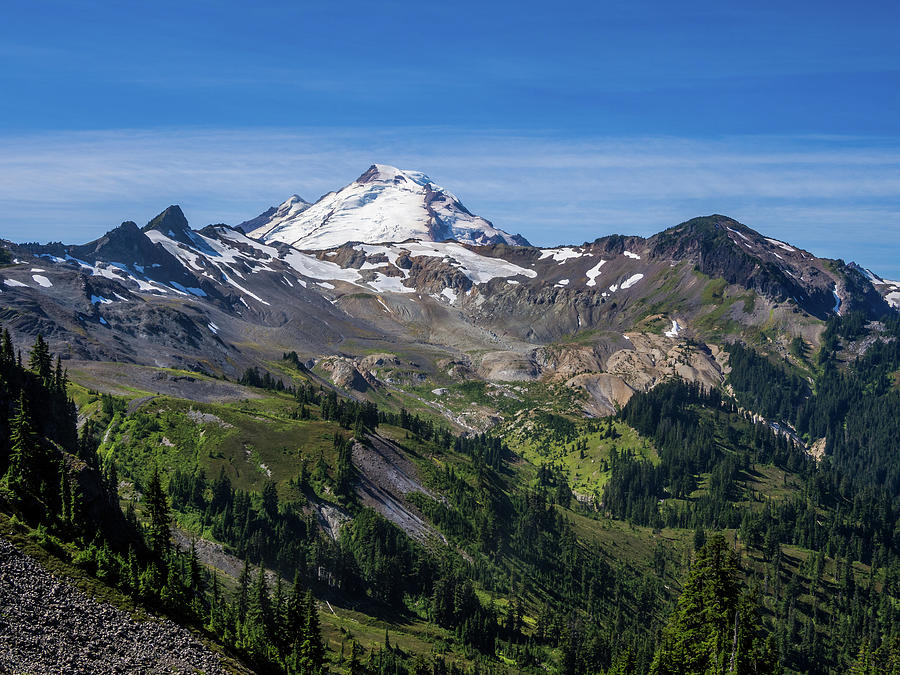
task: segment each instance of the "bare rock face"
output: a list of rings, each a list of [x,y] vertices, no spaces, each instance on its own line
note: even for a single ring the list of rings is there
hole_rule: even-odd
[[[434,529],[416,508],[406,500],[406,494],[419,493],[436,500],[435,495],[422,484],[414,465],[391,441],[371,433],[363,442],[356,442],[352,449],[352,461],[359,470],[359,480],[356,491],[364,505],[373,508],[416,540],[423,542],[433,538],[446,541],[440,533]]]
[[[654,386],[662,380],[677,376],[692,382],[698,382],[707,386],[718,386],[723,378],[719,367],[711,353],[672,338],[642,333],[628,333],[626,336],[634,348],[618,350],[610,357],[606,365],[606,371],[619,376],[631,387],[636,390],[646,390]]]
[[[587,373],[577,375],[566,382],[567,386],[585,391],[589,396],[584,405],[585,413],[600,417],[614,414],[617,407],[621,408],[629,401],[635,390],[628,386],[622,378],[606,373]]]
[[[319,367],[326,372],[331,380],[336,386],[360,392],[365,392],[371,387],[370,383],[351,360],[340,357],[329,357],[319,362]]]
[[[395,355],[388,353],[382,353],[378,354],[372,354],[364,357],[359,360],[359,366],[364,369],[369,371],[373,371],[379,368],[390,367],[399,367],[402,363]]]
[[[509,381],[517,381],[536,380],[540,375],[540,369],[534,360],[533,355],[507,351],[495,351],[487,353],[482,357],[479,372],[487,380],[496,382]]]

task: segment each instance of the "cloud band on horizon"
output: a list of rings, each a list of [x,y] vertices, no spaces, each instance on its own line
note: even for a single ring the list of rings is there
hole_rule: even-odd
[[[889,278],[900,278],[900,140],[879,138],[742,136],[711,139],[656,137],[570,139],[552,134],[525,134],[500,130],[474,133],[435,128],[411,129],[124,130],[0,136],[0,198],[5,206],[0,222],[4,239],[80,242],[95,238],[124,219],[145,222],[172,202],[181,204],[195,228],[213,222],[236,224],[297,193],[309,201],[347,184],[376,161],[422,171],[458,196],[469,209],[508,231],[521,233],[537,245],[582,242],[615,232],[647,235],[697,215],[721,212],[771,236],[790,241],[819,255],[857,261]]]

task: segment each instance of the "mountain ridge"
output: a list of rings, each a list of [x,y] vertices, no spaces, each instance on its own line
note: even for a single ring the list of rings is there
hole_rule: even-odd
[[[624,403],[630,395],[676,374],[711,386],[720,383],[722,372],[713,355],[722,344],[774,330],[784,354],[795,337],[815,347],[828,317],[855,312],[874,320],[888,312],[893,285],[878,285],[857,266],[818,258],[720,215],[697,217],[649,237],[611,235],[583,245],[546,248],[500,243],[474,246],[454,241],[409,241],[374,244],[345,242],[329,249],[303,252],[282,242],[264,243],[223,224],[192,231],[179,207],[171,206],[141,229],[129,221],[87,245],[8,245],[17,263],[1,272],[5,322],[18,337],[43,334],[69,358],[85,361],[111,360],[229,375],[291,350],[313,363],[329,358],[350,359],[328,376],[355,379],[354,370],[376,388],[381,380],[361,363],[369,349],[381,353],[414,352],[427,372],[437,372],[448,362],[468,377],[492,382],[558,380],[587,394],[586,408],[600,415]],[[690,344],[714,346],[698,350]]]

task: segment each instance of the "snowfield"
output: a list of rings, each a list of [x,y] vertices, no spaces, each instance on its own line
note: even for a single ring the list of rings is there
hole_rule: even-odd
[[[318,250],[334,248],[353,241],[365,243],[403,242],[412,239],[435,241],[454,240],[473,245],[502,242],[512,245],[519,243],[514,237],[496,228],[488,221],[470,213],[453,194],[432,182],[424,173],[375,164],[355,181],[338,191],[329,193],[310,206],[288,200],[264,223],[248,234],[266,243],[277,241],[287,243],[301,250]]]

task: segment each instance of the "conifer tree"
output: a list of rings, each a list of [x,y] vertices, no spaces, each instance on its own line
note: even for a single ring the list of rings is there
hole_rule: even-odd
[[[238,588],[236,601],[237,617],[240,623],[246,622],[250,599],[250,579],[249,560],[245,558],[243,567],[238,579]]]
[[[286,604],[285,619],[285,628],[287,635],[288,643],[300,645],[305,641],[306,631],[306,597],[302,585],[301,577],[299,571],[295,575],[292,590]]]
[[[57,392],[63,393],[66,391],[67,381],[67,376],[62,366],[61,356],[57,355],[53,376],[54,386]]]
[[[148,542],[151,550],[162,564],[167,565],[170,549],[170,522],[171,518],[167,498],[163,490],[158,470],[155,467],[147,486],[145,494],[147,513],[149,517]]]
[[[269,632],[272,624],[272,610],[267,581],[264,568],[261,564],[258,570],[258,574],[252,592],[252,602],[251,606],[252,614],[252,620],[262,628],[267,633]]]
[[[308,590],[305,599],[306,617],[303,643],[300,649],[300,661],[304,671],[313,674],[323,673],[325,661],[325,648],[322,641],[317,607],[312,592]]]
[[[4,327],[2,337],[2,346],[0,346],[0,363],[8,366],[13,364],[15,360],[15,356],[14,349],[9,331]]]
[[[203,589],[202,570],[196,546],[196,540],[192,538],[188,566],[188,583],[191,593],[195,596],[202,594]]]
[[[16,413],[10,422],[10,444],[11,448],[10,459],[6,477],[10,489],[21,498],[27,493],[35,494],[38,488],[37,445],[31,426],[30,418],[24,394],[21,391]]]
[[[675,612],[663,632],[661,645],[652,662],[650,673],[654,675],[702,675],[708,673],[779,673],[772,643],[764,637],[755,604],[747,595],[741,595],[737,554],[728,546],[722,534],[715,534],[697,553]]]
[[[29,370],[38,375],[45,384],[49,384],[52,380],[53,375],[52,370],[52,358],[47,344],[43,338],[42,334],[38,334],[34,345],[33,345],[29,359]]]
[[[60,519],[61,523],[64,528],[70,527],[72,523],[71,504],[71,490],[68,472],[66,468],[65,462],[60,462]]]

